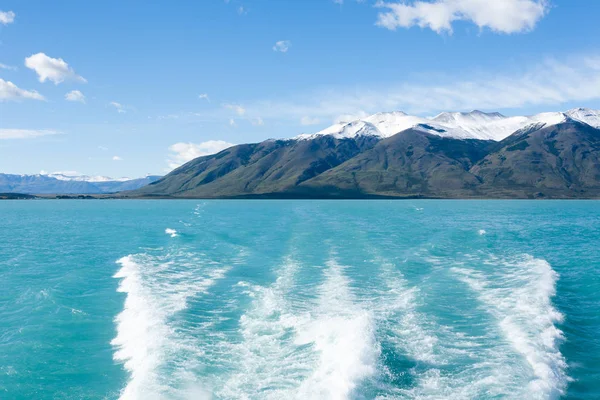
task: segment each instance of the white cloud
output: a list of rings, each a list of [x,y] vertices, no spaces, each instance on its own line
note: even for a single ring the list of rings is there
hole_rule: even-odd
[[[0,129],[0,139],[30,139],[39,137],[43,136],[54,135],[62,134],[62,132],[51,130],[39,130],[17,129]]]
[[[248,11],[243,6],[239,6],[237,9],[237,11],[239,15],[243,15],[247,14]]]
[[[65,100],[75,102],[86,103],[86,101],[85,97],[81,91],[77,90],[72,90],[65,95]]]
[[[40,82],[44,82],[48,80],[52,81],[55,85],[67,81],[74,81],[82,83],[87,83],[86,79],[76,74],[74,70],[61,58],[52,58],[43,53],[37,53],[25,59],[25,66],[30,69],[34,70],[37,74]]]
[[[199,94],[198,97],[199,99],[203,99],[208,101],[210,104],[210,99],[208,94],[206,93],[201,93],[203,94]]]
[[[235,126],[233,127],[237,126],[237,125],[236,121],[232,118],[229,119],[229,125],[231,126]]]
[[[301,118],[300,122],[301,124],[306,126],[309,125],[315,125],[320,123],[320,120],[317,118],[313,118],[306,116],[305,116]]]
[[[194,143],[184,143],[182,142],[171,145],[169,148],[170,153],[167,161],[171,169],[175,169],[185,163],[199,157],[214,154],[234,145],[235,144],[220,140],[212,140],[196,144]]]
[[[377,25],[391,30],[399,28],[408,28],[415,26],[431,29],[437,33],[446,32],[452,33],[452,24],[456,21],[470,21],[481,29],[488,28],[495,32],[506,34],[531,31],[537,23],[549,10],[549,4],[547,0],[436,0],[432,1],[417,1],[396,3],[380,1],[375,6],[388,10],[378,14]]]
[[[112,157],[112,160],[115,161],[120,161],[124,160],[119,156],[116,156],[116,155]]]
[[[234,104],[223,104],[223,107],[227,109],[230,109],[234,111],[240,116],[244,116],[246,112],[246,109],[240,105]]]
[[[7,25],[13,23],[16,15],[13,11],[9,11],[5,12],[4,11],[0,11],[0,23],[4,25]]]
[[[157,117],[157,120],[167,120],[167,119],[171,120],[175,119],[179,119],[181,117],[177,114],[170,114],[168,115],[161,115]]]
[[[98,150],[99,149],[103,151],[107,151],[108,149],[107,147],[103,146],[98,146]]]
[[[17,71],[17,67],[16,66],[12,66],[1,63],[0,64],[0,69],[9,70]]]
[[[291,41],[287,40],[283,40],[281,41],[277,41],[273,47],[273,51],[285,53],[288,51],[291,46]]]
[[[312,118],[332,121],[343,115],[361,115],[383,111],[400,110],[415,114],[429,114],[441,111],[482,109],[489,110],[542,106],[559,105],[600,99],[600,54],[584,56],[568,55],[562,57],[567,63],[549,59],[519,71],[493,70],[486,72],[464,71],[457,75],[424,74],[412,77],[404,82],[393,82],[383,85],[367,87],[336,87],[303,93],[295,93],[291,99],[282,98],[258,100],[245,103],[246,115],[279,120],[283,119],[299,121],[308,115]]]
[[[262,126],[264,125],[264,121],[261,117],[258,117],[250,119],[251,124],[255,126]]]
[[[112,101],[108,104],[113,107],[117,110],[118,113],[126,113],[125,107],[120,103],[113,101]]]
[[[34,90],[29,91],[18,87],[10,81],[6,81],[0,78],[0,102],[6,100],[19,100],[26,99],[45,100],[44,96],[43,96]]]

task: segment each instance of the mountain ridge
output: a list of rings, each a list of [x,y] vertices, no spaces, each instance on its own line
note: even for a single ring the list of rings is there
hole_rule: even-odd
[[[544,123],[548,125],[554,125],[570,118],[586,123],[600,129],[600,110],[594,110],[586,108],[575,108],[564,112],[546,112],[528,116],[516,116],[508,117],[496,112],[486,112],[475,110],[468,112],[443,112],[431,118],[412,116],[400,111],[386,112],[380,112],[366,117],[338,123],[312,134],[302,134],[292,138],[298,140],[314,139],[319,136],[332,135],[338,138],[350,138],[359,135],[368,135],[386,138],[410,128],[420,127],[424,131],[441,136],[462,139],[473,139],[501,141],[516,131],[522,129],[531,124]]]
[[[229,198],[598,198],[600,194],[600,130],[565,113],[529,118],[529,122],[501,141],[451,137],[438,134],[433,126],[421,124],[387,137],[368,134],[373,124],[363,121],[352,124],[358,134],[348,137],[326,134],[301,139],[269,140],[259,143],[237,145],[216,154],[200,157],[184,165],[152,184],[135,191],[120,193],[124,197]],[[484,118],[499,120],[508,118],[498,114],[485,114]],[[406,114],[398,113],[393,118],[403,118]],[[576,109],[585,114],[590,118],[590,113]]]
[[[57,174],[42,174],[28,175],[6,174],[0,173],[0,192],[6,193],[39,194],[105,194],[114,193],[127,190],[135,190],[159,179],[161,176],[154,176],[150,175],[143,178],[111,180],[107,177],[94,177]]]

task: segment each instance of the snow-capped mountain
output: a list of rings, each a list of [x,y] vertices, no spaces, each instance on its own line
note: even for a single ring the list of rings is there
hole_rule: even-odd
[[[564,112],[552,112],[542,113],[530,116],[516,116],[508,117],[496,112],[488,113],[476,110],[469,112],[444,112],[434,117],[428,118],[409,115],[403,112],[381,112],[368,117],[349,122],[338,123],[314,134],[303,134],[294,138],[299,140],[312,139],[325,135],[331,135],[337,138],[351,138],[363,135],[375,136],[383,138],[389,137],[410,128],[416,129],[440,136],[461,139],[475,139],[501,141],[513,133],[530,125],[548,126],[557,124],[569,119],[576,120],[600,129],[600,110],[595,110],[584,108],[577,108]]]
[[[63,181],[90,182],[123,182],[128,181],[133,179],[127,177],[115,178],[104,176],[94,176],[82,175],[75,172],[70,171],[49,173],[43,171],[39,174],[45,176],[57,179]]]
[[[54,194],[92,194],[113,193],[126,190],[134,190],[149,184],[159,179],[159,176],[147,176],[144,178],[121,180],[117,180],[103,177],[92,177],[68,173],[25,175],[16,175],[0,173],[0,193]]]

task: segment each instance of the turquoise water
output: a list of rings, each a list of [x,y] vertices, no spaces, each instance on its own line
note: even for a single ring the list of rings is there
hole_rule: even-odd
[[[0,399],[555,399],[600,399],[600,202],[588,201],[112,201],[0,201]]]

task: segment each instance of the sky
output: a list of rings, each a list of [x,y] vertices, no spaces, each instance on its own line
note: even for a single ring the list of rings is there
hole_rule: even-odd
[[[256,142],[271,138],[288,138],[321,130],[333,123],[383,111],[401,111],[420,116],[432,116],[443,111],[499,111],[506,115],[527,115],[545,111],[562,111],[576,107],[600,108],[600,2],[584,0],[316,0],[91,1],[3,0],[0,4],[0,173],[30,174],[70,171],[82,174],[137,177],[165,173],[195,157],[216,152],[232,144]]]

